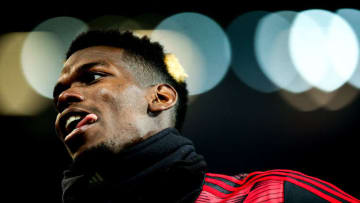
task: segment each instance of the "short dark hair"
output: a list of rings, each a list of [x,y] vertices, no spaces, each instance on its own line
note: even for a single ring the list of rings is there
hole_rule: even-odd
[[[129,65],[128,69],[133,73],[135,77],[141,85],[146,86],[155,85],[159,83],[166,83],[172,86],[177,92],[178,96],[178,100],[176,105],[174,114],[172,118],[172,122],[177,129],[181,131],[185,118],[187,108],[188,96],[188,91],[185,82],[177,82],[168,72],[164,61],[165,55],[163,47],[157,42],[151,42],[149,38],[145,36],[140,38],[136,36],[130,31],[121,32],[117,30],[90,30],[79,35],[72,43],[66,54],[66,60],[75,52],[89,47],[98,46],[107,46],[125,49],[124,59]]]

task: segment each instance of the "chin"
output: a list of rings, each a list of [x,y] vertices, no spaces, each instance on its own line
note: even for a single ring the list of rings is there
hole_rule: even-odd
[[[101,159],[105,157],[103,156],[107,156],[111,154],[115,154],[114,150],[111,149],[111,147],[106,145],[106,144],[102,142],[91,146],[85,145],[82,146],[75,152],[70,153],[70,155],[74,161],[79,160],[92,160]]]

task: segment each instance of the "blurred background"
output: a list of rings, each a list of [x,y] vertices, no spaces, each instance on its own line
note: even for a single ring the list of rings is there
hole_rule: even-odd
[[[332,183],[355,197],[360,198],[359,150],[360,146],[359,102],[360,82],[360,6],[354,5],[293,3],[288,5],[270,3],[258,5],[255,1],[246,5],[226,4],[200,5],[180,3],[124,5],[119,2],[115,5],[86,6],[51,3],[39,5],[10,6],[0,14],[3,23],[0,29],[0,118],[4,130],[2,134],[4,195],[14,202],[34,201],[61,203],[61,185],[62,172],[71,161],[63,145],[55,134],[54,123],[56,115],[51,99],[52,89],[61,70],[66,50],[74,38],[83,31],[94,28],[115,28],[134,31],[139,36],[146,36],[164,45],[166,52],[175,53],[188,75],[187,79],[191,96],[183,134],[194,142],[198,152],[206,157],[210,172],[232,175],[260,170],[279,169],[296,170]]]

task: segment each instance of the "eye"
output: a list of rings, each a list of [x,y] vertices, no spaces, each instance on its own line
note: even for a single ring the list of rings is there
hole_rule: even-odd
[[[93,83],[97,81],[106,75],[107,74],[95,72],[87,72],[83,74],[82,80],[86,83]]]
[[[94,80],[96,80],[102,77],[102,75],[98,74],[93,74]]]

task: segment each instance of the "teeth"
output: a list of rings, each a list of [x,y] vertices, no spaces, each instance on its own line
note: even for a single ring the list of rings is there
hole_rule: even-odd
[[[67,129],[70,123],[74,121],[82,119],[80,118],[82,117],[77,115],[75,116],[71,116],[67,119],[65,127]]]

